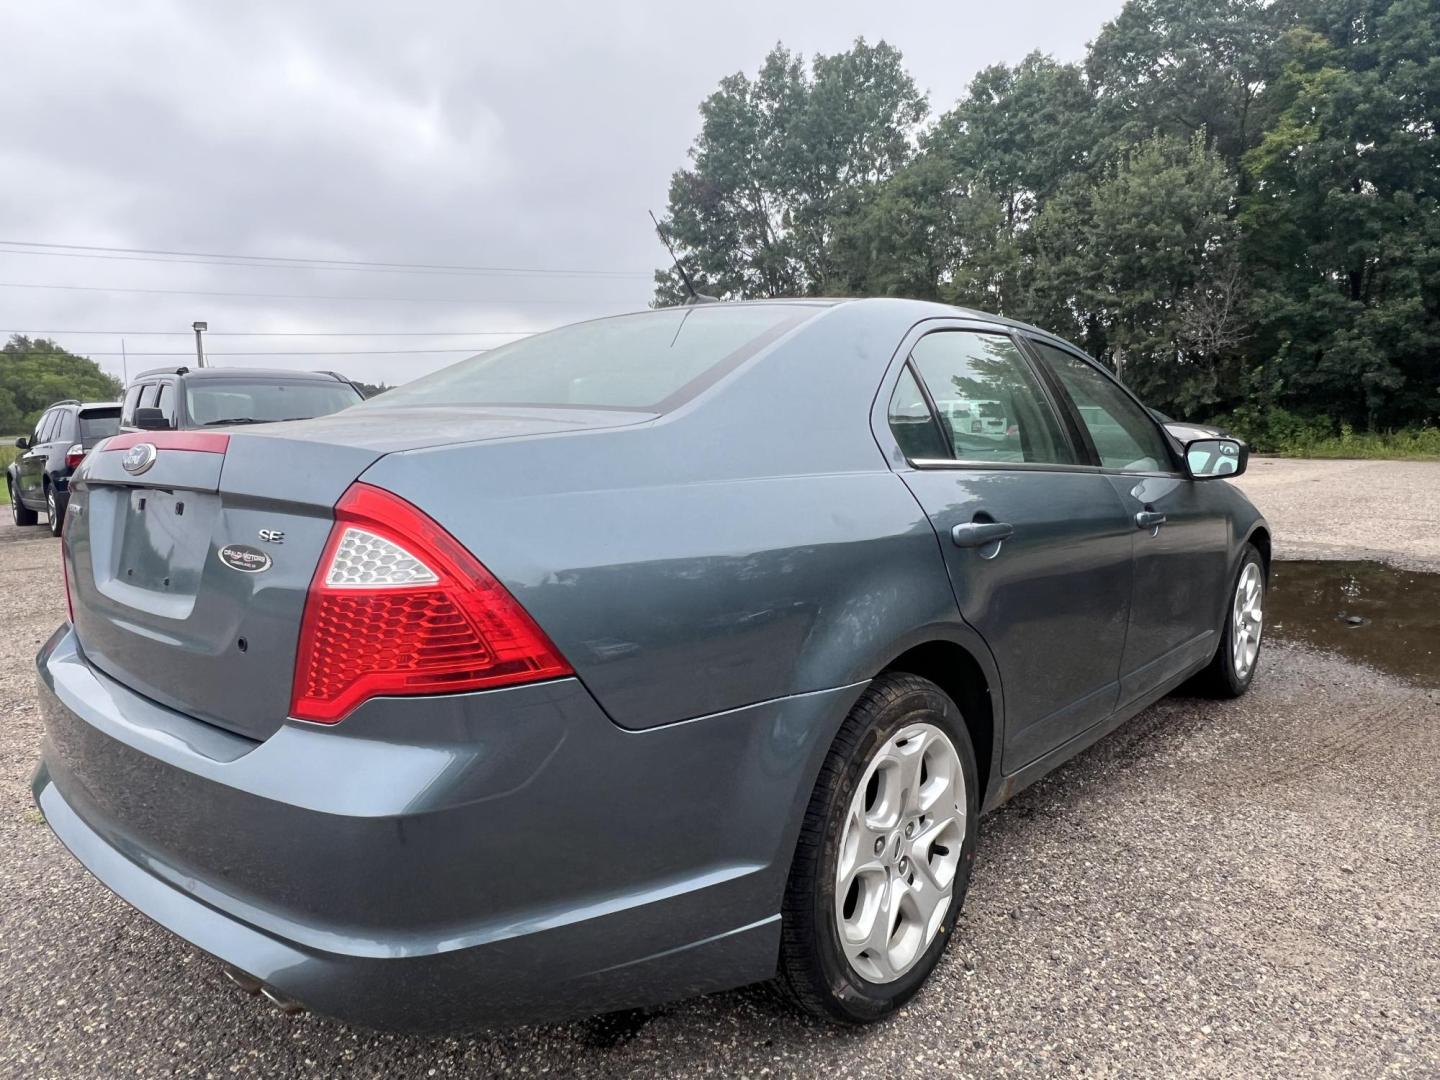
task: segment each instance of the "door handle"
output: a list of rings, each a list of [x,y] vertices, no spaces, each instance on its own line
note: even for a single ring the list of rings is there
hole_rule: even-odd
[[[1166,523],[1167,519],[1166,515],[1160,512],[1145,510],[1136,513],[1134,519],[1138,529],[1157,529]]]
[[[1010,523],[996,522],[971,522],[955,525],[951,532],[952,541],[956,546],[964,548],[979,548],[1011,538],[1014,533],[1014,528]]]

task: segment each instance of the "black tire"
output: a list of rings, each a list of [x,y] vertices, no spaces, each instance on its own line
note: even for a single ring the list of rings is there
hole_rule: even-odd
[[[38,521],[38,513],[27,508],[20,500],[18,493],[7,477],[7,484],[12,512],[12,518],[15,525],[22,527],[35,525]]]
[[[1237,672],[1233,657],[1235,638],[1235,622],[1232,616],[1237,589],[1247,567],[1253,565],[1259,567],[1261,594],[1268,588],[1268,576],[1263,558],[1253,545],[1246,544],[1242,550],[1239,566],[1229,581],[1219,643],[1215,654],[1208,666],[1192,679],[1186,689],[1198,695],[1219,699],[1232,699],[1240,697],[1249,690],[1259,666],[1264,637],[1263,621],[1260,626],[1260,636],[1255,656],[1248,669],[1243,675]]]
[[[840,1024],[856,1025],[879,1021],[896,1011],[916,994],[937,965],[947,945],[968,887],[978,829],[978,798],[974,752],[969,734],[954,702],[935,683],[910,673],[891,673],[877,678],[865,691],[842,726],[823,765],[803,821],[783,904],[778,988],[799,1008],[817,1018]],[[965,833],[953,882],[950,906],[934,939],[910,969],[894,982],[870,983],[853,968],[842,950],[835,911],[836,869],[843,825],[858,783],[873,757],[901,727],[924,720],[946,733],[960,758],[966,793]]]
[[[48,526],[52,536],[59,537],[62,531],[68,500],[68,494],[58,492],[47,482],[45,486]]]

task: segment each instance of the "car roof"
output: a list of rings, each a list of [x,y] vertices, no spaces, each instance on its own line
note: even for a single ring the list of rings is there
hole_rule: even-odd
[[[53,403],[43,411],[59,408],[73,408],[80,411],[101,408],[121,408],[121,401],[91,401],[83,402],[73,399],[65,399]]]
[[[709,301],[701,305],[746,306],[775,305],[823,307],[867,307],[895,309],[909,309],[917,321],[926,318],[948,318],[995,324],[1059,342],[1064,340],[1052,333],[1028,323],[976,309],[937,301],[898,297],[785,297],[781,298],[760,298],[737,301]],[[651,308],[622,314],[634,314],[670,310],[675,308]]]
[[[217,380],[232,379],[252,379],[306,381],[329,381],[350,382],[344,376],[333,372],[275,368],[237,367],[218,367],[192,368],[182,366],[152,369],[137,374],[132,380],[132,384],[137,381],[162,375],[181,376],[187,379]]]

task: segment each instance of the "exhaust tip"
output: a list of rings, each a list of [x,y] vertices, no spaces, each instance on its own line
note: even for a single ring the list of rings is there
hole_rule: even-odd
[[[296,1015],[306,1012],[305,1007],[299,1002],[282,994],[273,987],[266,985],[262,985],[260,991],[262,996],[286,1015]]]
[[[225,964],[222,969],[224,976],[247,994],[254,995],[260,992],[263,984],[259,979],[230,964]]]
[[[258,978],[229,963],[222,966],[224,976],[247,994],[261,996],[286,1015],[296,1015],[306,1012],[305,1007],[299,1002],[287,996]]]

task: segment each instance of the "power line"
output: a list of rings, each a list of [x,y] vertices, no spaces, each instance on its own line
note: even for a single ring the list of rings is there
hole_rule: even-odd
[[[0,240],[0,245],[12,248],[38,249],[49,248],[60,250],[49,251],[35,250],[9,252],[15,254],[47,254],[57,256],[134,259],[138,261],[160,261],[212,263],[220,259],[219,265],[264,266],[287,266],[300,269],[339,269],[410,273],[449,274],[484,276],[499,275],[560,276],[610,278],[653,278],[653,272],[641,271],[409,263],[335,259],[323,257],[295,257],[223,253]]]
[[[311,294],[267,293],[214,290],[185,290],[127,287],[109,287],[63,284],[44,284],[0,282],[0,288],[11,288],[78,291],[132,293],[137,294],[286,299],[356,301],[369,303],[380,302],[440,303],[472,305],[538,304],[545,305],[573,305],[587,301],[545,298],[507,298],[495,299]]]
[[[532,330],[447,331],[375,331],[367,330],[345,331],[225,331],[207,330],[205,336],[268,337],[332,337],[443,336],[475,337],[480,336],[529,336],[544,331]],[[136,331],[83,329],[31,329],[27,330],[2,330],[2,334],[55,334],[121,336],[176,336],[189,337],[192,331],[188,330],[163,331],[157,330]]]
[[[349,350],[292,350],[270,351],[214,351],[207,349],[205,354],[207,358],[217,356],[301,356],[324,355],[375,355],[460,353],[471,355],[480,352],[489,351],[489,347],[466,347],[460,348],[426,349],[371,349]],[[90,357],[99,356],[196,356],[192,349],[168,351],[87,351],[81,355]]]

